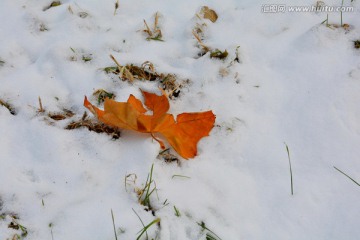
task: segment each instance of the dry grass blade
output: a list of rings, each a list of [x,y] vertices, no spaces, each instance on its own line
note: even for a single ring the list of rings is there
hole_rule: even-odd
[[[119,71],[119,73],[122,67],[118,62],[113,55],[110,54],[110,58],[114,61],[118,68]]]
[[[203,49],[204,52],[205,50],[205,53],[211,50],[210,49],[209,47],[208,47],[204,44],[203,43],[199,36],[196,32],[197,31],[192,30],[194,31],[192,32],[194,36],[198,42],[199,44]]]
[[[64,108],[62,113],[49,113],[48,116],[52,119],[57,121],[62,120],[73,117],[75,115],[72,111],[65,109]]]
[[[42,101],[40,96],[38,97],[39,107],[38,112],[41,113],[45,112],[45,111],[42,105]]]
[[[120,77],[124,79],[129,80],[131,82],[133,82],[135,78],[134,77],[132,73],[128,70],[126,66],[125,66],[121,69],[120,73]]]
[[[142,30],[145,32],[150,36],[148,37],[152,37],[153,35],[153,34],[148,25],[145,19],[143,20],[145,25],[146,29]]]
[[[115,56],[110,55],[111,59],[115,62],[116,66],[111,66],[102,69],[107,73],[112,73],[118,75],[123,80],[127,80],[131,82],[135,80],[143,80],[152,81],[159,80],[161,84],[161,88],[166,91],[170,98],[176,97],[180,94],[180,90],[182,85],[177,82],[177,78],[175,74],[168,74],[160,73],[156,72],[154,65],[150,61],[146,61],[139,66],[132,64],[128,64],[124,66],[119,63],[114,57]],[[186,81],[183,82],[186,83]]]
[[[177,162],[179,165],[179,158],[173,154],[171,153],[170,152],[170,148],[168,148],[164,150],[159,153],[158,157],[162,158],[165,162],[169,163],[173,162]]]
[[[126,66],[124,66],[120,65],[118,61],[117,61],[113,55],[110,55],[110,58],[114,61],[118,68],[119,73],[119,77],[129,81],[132,82],[134,81],[134,77],[132,73],[128,70]]]
[[[157,11],[155,15],[154,26],[154,30],[157,30],[158,28],[158,24],[159,16]]]
[[[101,123],[99,123],[93,120],[87,119],[87,115],[85,112],[81,120],[72,122],[65,127],[65,129],[70,130],[76,129],[84,127],[88,129],[89,131],[93,131],[97,133],[105,133],[110,136],[114,139],[116,139],[120,138],[121,133],[119,129],[114,127],[111,127]]]
[[[69,110],[64,108],[63,110],[62,108],[62,112],[52,113],[50,112],[46,115],[50,118],[56,121],[58,121],[73,117],[76,114]],[[40,96],[39,98],[38,96],[39,107],[37,111],[37,112],[42,114],[45,113],[46,113],[46,111],[43,107],[42,101]],[[51,124],[51,122],[48,123]]]
[[[59,114],[49,114],[49,117],[52,119],[57,121],[66,119],[66,116]]]
[[[0,99],[0,106],[3,106],[9,110],[9,111],[12,115],[16,115],[16,112],[14,108],[8,103]]]
[[[154,65],[149,61],[144,61],[146,62],[142,63],[141,68],[145,71],[149,72],[154,73],[155,71]]]

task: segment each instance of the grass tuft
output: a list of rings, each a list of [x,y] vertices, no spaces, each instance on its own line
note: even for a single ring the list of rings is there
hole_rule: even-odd
[[[96,89],[98,90],[94,91],[93,96],[97,97],[97,101],[99,105],[100,104],[104,102],[106,98],[113,99],[116,97],[114,93],[108,92],[106,90],[102,89]]]
[[[154,164],[152,164],[150,172],[147,177],[147,179],[145,185],[143,189],[139,191],[139,200],[140,204],[141,204],[148,207],[149,210],[152,210],[151,202],[150,197],[153,193],[157,190],[156,185],[153,179],[153,170]]]
[[[162,38],[162,34],[161,30],[158,25],[159,25],[159,14],[157,11],[154,18],[154,24],[153,29],[150,29],[149,25],[147,24],[146,20],[142,20],[144,21],[145,29],[142,31],[146,33],[147,33],[148,36],[147,36],[146,40],[164,41]]]
[[[102,69],[104,71],[108,74],[113,74],[118,75],[120,79],[124,81],[128,81],[132,83],[134,80],[147,81],[154,81],[158,80],[161,84],[161,88],[166,91],[169,97],[170,98],[174,97],[178,97],[180,93],[180,90],[183,86],[183,84],[187,84],[189,80],[183,82],[182,84],[178,83],[177,78],[175,74],[167,73],[158,73],[155,69],[154,64],[149,61],[146,61],[139,66],[134,64],[130,64],[122,65],[117,61],[113,55],[110,55],[110,57],[114,62],[117,66],[112,66],[106,67]]]

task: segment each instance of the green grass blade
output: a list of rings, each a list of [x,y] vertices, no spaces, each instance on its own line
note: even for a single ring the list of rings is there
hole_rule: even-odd
[[[286,148],[288,157],[289,165],[290,174],[291,182],[291,195],[295,194],[294,193],[293,186],[293,179],[292,168],[291,164],[290,155],[289,149],[287,144],[285,143]]]
[[[357,182],[352,178],[336,167],[334,166],[335,169],[347,177],[352,181],[359,186],[360,186],[360,184]]]
[[[192,178],[184,175],[178,175],[176,174],[172,176],[172,179],[176,177],[185,178],[191,179],[189,178]]]
[[[116,231],[115,223],[114,218],[113,211],[111,208],[111,212],[112,218],[113,226],[115,237],[116,240],[118,240],[117,234]]]
[[[145,233],[147,234],[147,229],[151,227],[152,225],[157,223],[160,222],[160,218],[158,218],[154,220],[143,228],[141,231],[140,235],[138,236],[136,240],[139,240],[141,236]],[[147,238],[148,240],[148,235]]]

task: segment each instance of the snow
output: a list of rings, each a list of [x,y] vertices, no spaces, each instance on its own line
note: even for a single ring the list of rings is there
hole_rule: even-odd
[[[326,17],[326,13],[261,13],[261,6],[268,1],[161,1],[138,1],[120,0],[118,10],[114,16],[115,1],[64,0],[60,6],[42,10],[52,2],[45,0],[1,0],[0,5],[0,59],[6,63],[0,65],[0,99],[12,105],[18,114],[12,116],[6,107],[0,106],[0,217],[0,239],[11,239],[22,231],[8,228],[12,215],[18,216],[16,222],[27,228],[29,234],[23,239],[115,239],[111,214],[112,208],[118,239],[136,239],[143,226],[134,211],[140,216],[145,225],[157,218],[161,218],[160,225],[152,225],[148,230],[149,239],[206,239],[206,232],[197,224],[202,222],[222,239],[339,239],[356,240],[360,234],[358,200],[360,196],[359,186],[335,169],[334,166],[360,182],[359,148],[360,140],[360,50],[354,48],[354,41],[360,38],[359,1],[345,1],[344,6],[353,5],[356,11],[343,13],[344,22],[350,24],[350,30],[326,27],[320,24]],[[106,74],[100,68],[114,65],[110,53],[122,64],[152,62],[158,72],[173,73],[181,80],[191,80],[182,89],[179,97],[170,101],[172,114],[212,110],[216,115],[216,124],[209,136],[198,143],[198,156],[191,160],[168,163],[157,157],[161,149],[149,135],[122,130],[119,140],[112,140],[110,136],[89,131],[84,128],[69,130],[63,129],[71,120],[53,121],[51,125],[46,115],[37,113],[39,95],[46,112],[61,112],[65,107],[76,114],[72,119],[80,119],[85,109],[82,104],[84,95],[91,96],[94,90],[101,88],[116,93],[116,101],[125,101],[131,93],[141,99],[140,89],[158,93],[159,82],[136,81],[132,84]],[[198,57],[199,48],[191,32],[198,20],[195,15],[204,4],[218,12],[219,18],[214,24],[207,20],[204,44],[230,53],[227,60],[210,59],[209,55]],[[151,195],[154,214],[139,203],[136,189],[143,188],[152,165],[157,192]],[[146,40],[146,35],[142,32],[144,19],[151,25],[158,10],[164,42]],[[294,183],[294,195],[291,195],[289,163],[285,145],[289,147]],[[329,13],[329,23],[340,24],[340,13]],[[132,173],[137,175],[136,183],[125,184],[125,176]],[[228,67],[239,45],[239,61]],[[314,1],[292,1],[292,5],[312,5]],[[81,61],[82,55],[91,56],[93,60],[87,62]],[[89,13],[86,18],[78,17],[81,12]],[[175,215],[174,205],[180,211],[180,217]],[[221,69],[226,69],[228,73],[222,76]],[[43,24],[48,31],[39,31]],[[329,1],[333,5],[340,5],[334,1]]]

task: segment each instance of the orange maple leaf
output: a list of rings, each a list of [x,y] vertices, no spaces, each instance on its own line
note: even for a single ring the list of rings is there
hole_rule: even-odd
[[[153,134],[158,133],[162,134],[173,148],[185,159],[192,158],[197,155],[197,144],[201,138],[208,136],[214,125],[215,120],[215,116],[212,111],[178,114],[176,122],[172,114],[167,113],[170,107],[168,99],[164,92],[161,96],[143,91],[142,92],[145,100],[144,104],[154,114],[150,115],[146,114],[147,110],[141,101],[131,94],[126,102],[117,102],[107,98],[104,103],[104,110],[101,110],[90,103],[85,95],[84,106],[87,108],[102,122],[109,125],[124,129],[132,130],[144,133],[150,133],[155,140],[159,142],[162,149],[166,148],[162,141],[156,138]]]

